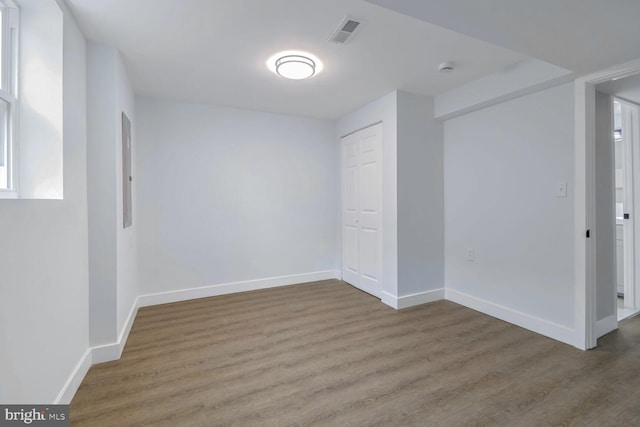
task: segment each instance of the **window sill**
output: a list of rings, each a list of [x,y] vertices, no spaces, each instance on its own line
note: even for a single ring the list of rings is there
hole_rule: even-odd
[[[0,189],[0,200],[5,199],[18,199],[18,192],[14,190],[4,190]]]

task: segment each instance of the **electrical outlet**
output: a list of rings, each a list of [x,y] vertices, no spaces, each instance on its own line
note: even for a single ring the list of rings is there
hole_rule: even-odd
[[[475,250],[472,248],[468,248],[467,251],[466,259],[469,261],[475,261]]]

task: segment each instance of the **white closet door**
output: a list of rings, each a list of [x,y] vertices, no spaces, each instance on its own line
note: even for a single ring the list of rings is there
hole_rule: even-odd
[[[342,139],[342,276],[343,280],[375,296],[381,297],[382,255],[382,217],[381,213],[382,199],[381,151],[382,147],[381,123],[357,132]]]

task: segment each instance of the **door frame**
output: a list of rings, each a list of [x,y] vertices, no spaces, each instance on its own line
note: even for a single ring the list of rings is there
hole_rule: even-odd
[[[381,140],[380,145],[377,149],[377,159],[379,170],[379,176],[380,196],[378,212],[379,218],[378,243],[378,257],[380,277],[379,278],[379,285],[375,293],[370,294],[376,297],[382,299],[383,295],[384,259],[384,242],[383,237],[384,231],[383,227],[384,221],[383,210],[384,212],[384,194],[383,189],[384,175],[383,164],[384,160],[383,151],[384,144],[383,131],[384,125],[382,119],[349,132],[339,137],[340,155],[340,219],[340,279],[344,281],[343,274],[344,270],[343,259],[344,220],[343,211],[345,203],[344,178],[344,156],[343,149],[344,139],[365,130],[380,125],[380,136]]]
[[[640,232],[635,225],[640,223],[640,214],[636,208],[640,199],[640,192],[637,169],[640,164],[640,141],[638,117],[640,106],[618,97],[613,98],[622,105],[622,126],[623,144],[625,152],[624,177],[624,185],[625,201],[628,201],[629,209],[624,209],[630,212],[630,223],[625,223],[624,234],[624,295],[625,307],[631,301],[634,309],[640,309],[640,295],[637,291],[637,273],[640,269],[640,261],[636,259],[636,243],[640,241]]]
[[[594,348],[597,344],[596,321],[596,286],[595,263],[595,242],[597,238],[597,231],[595,227],[595,100],[595,84],[640,74],[640,59],[599,72],[577,78],[574,85],[575,91],[575,134],[574,158],[575,162],[574,251],[574,286],[575,346],[584,349]],[[588,230],[591,238],[585,238]]]

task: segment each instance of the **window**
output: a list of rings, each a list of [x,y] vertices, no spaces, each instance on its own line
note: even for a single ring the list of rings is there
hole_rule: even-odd
[[[11,0],[0,0],[0,134],[0,197],[10,197],[16,193],[16,157],[17,149],[16,138],[18,102],[17,66],[18,62],[18,10]]]

